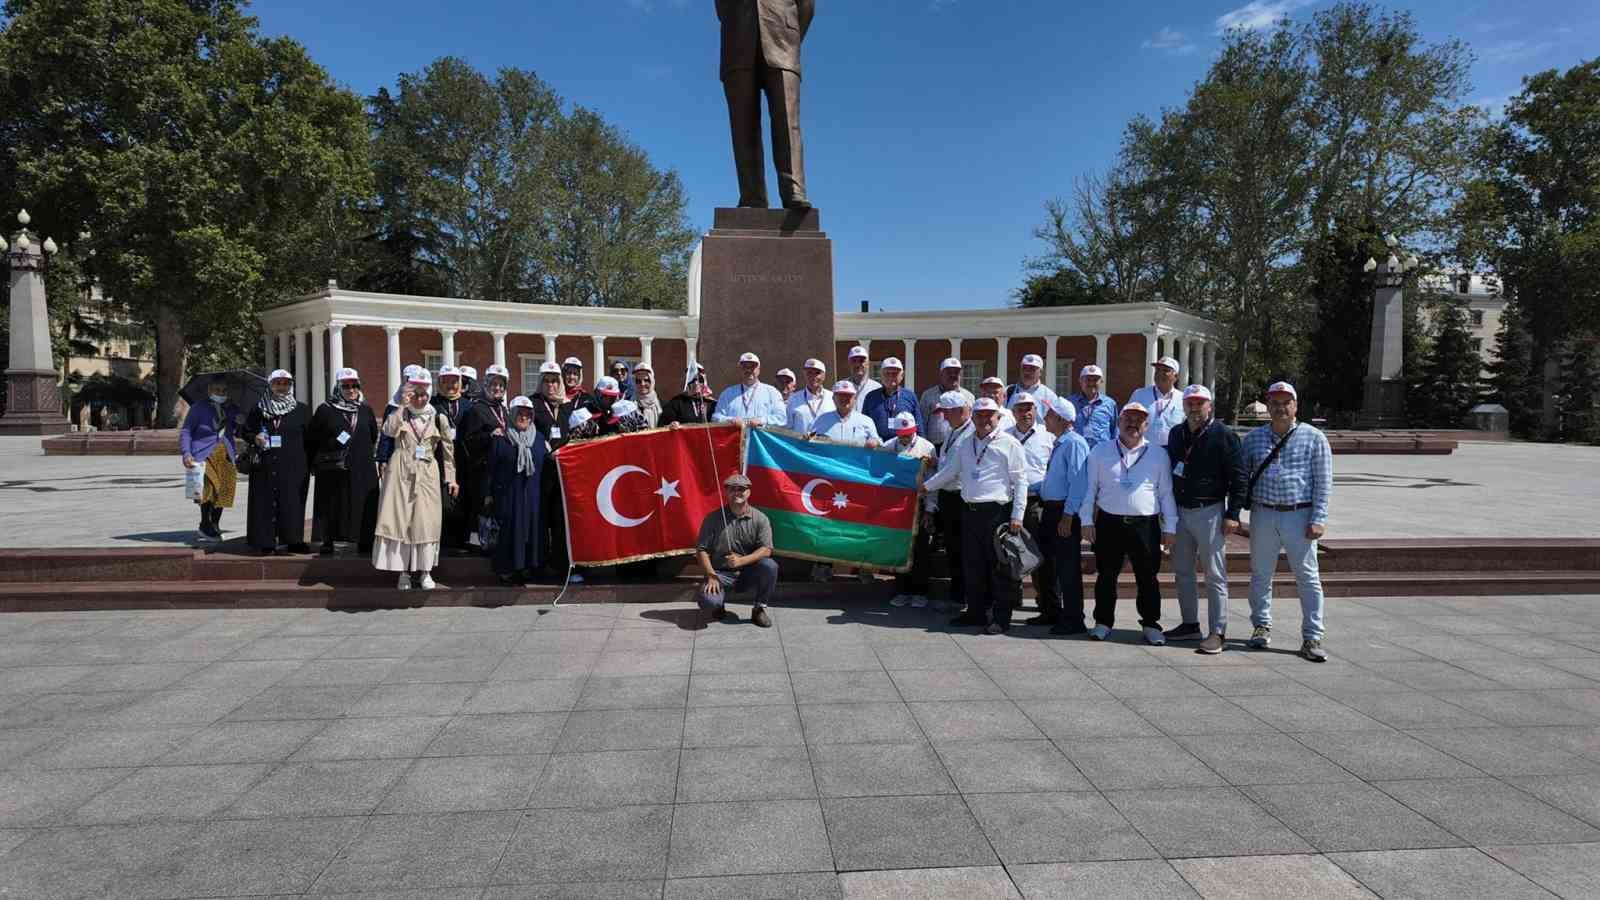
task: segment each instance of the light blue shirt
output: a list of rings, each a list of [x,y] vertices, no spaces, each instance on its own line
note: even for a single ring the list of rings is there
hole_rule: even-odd
[[[1333,479],[1333,465],[1331,448],[1325,434],[1311,425],[1299,422],[1277,456],[1256,481],[1251,496],[1251,502],[1283,506],[1311,503],[1310,524],[1326,524]],[[1280,438],[1269,425],[1263,425],[1248,433],[1243,442],[1244,470],[1253,474]]]
[[[840,417],[836,410],[830,410],[817,417],[812,426],[811,433],[837,443],[858,446],[866,446],[868,441],[878,441],[878,435],[872,420],[861,413],[852,411],[845,417]]]
[[[755,385],[747,387],[740,383],[724,389],[719,396],[712,418],[716,422],[725,422],[740,419],[752,420],[776,427],[784,427],[787,423],[787,413],[782,395],[776,387],[758,381]]]
[[[834,408],[831,391],[825,388],[820,391],[820,396],[813,396],[803,386],[790,395],[787,410],[787,428],[803,434],[811,432],[813,424],[818,416]]]
[[[1130,398],[1130,402],[1139,402],[1150,410],[1149,425],[1146,435],[1150,442],[1165,448],[1171,428],[1184,422],[1186,418],[1182,401],[1182,391],[1175,385],[1170,394],[1164,397],[1158,393],[1154,385],[1149,385],[1137,390]]]
[[[1084,439],[1091,449],[1103,442],[1116,438],[1116,420],[1118,412],[1118,404],[1114,399],[1103,393],[1091,403],[1080,393],[1069,398],[1077,412],[1075,429]]]
[[[1073,431],[1068,431],[1056,439],[1039,493],[1042,500],[1063,502],[1066,515],[1075,514],[1080,508],[1087,489],[1089,446],[1082,436]]]

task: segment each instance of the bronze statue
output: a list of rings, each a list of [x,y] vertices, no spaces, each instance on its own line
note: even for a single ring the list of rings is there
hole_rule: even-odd
[[[760,119],[762,93],[766,96],[772,130],[772,152],[784,208],[805,209],[812,207],[806,195],[801,131],[799,121],[801,69],[799,49],[815,13],[815,0],[716,0],[716,11],[721,24],[721,75],[728,105],[733,148],[740,188],[739,207],[768,207]]]

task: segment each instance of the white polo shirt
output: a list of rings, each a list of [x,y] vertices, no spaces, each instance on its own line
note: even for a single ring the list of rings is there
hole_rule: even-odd
[[[1036,422],[1028,432],[1021,432],[1017,426],[1008,429],[1006,433],[1017,439],[1025,453],[1025,463],[1028,486],[1035,492],[1044,479],[1053,447],[1053,439],[1043,425]]]
[[[1119,437],[1098,444],[1091,450],[1088,461],[1088,485],[1079,514],[1082,523],[1093,524],[1096,508],[1113,515],[1132,516],[1160,515],[1161,532],[1175,535],[1177,528],[1177,514],[1171,479],[1171,467],[1165,449],[1142,439],[1136,448],[1126,448]]]
[[[984,440],[976,436],[963,440],[953,456],[952,464],[944,467],[924,484],[930,492],[959,482],[962,498],[967,503],[1007,502],[1011,504],[1010,519],[1019,521],[1023,518],[1027,496],[1025,453],[1020,443],[1013,437],[996,429]]]

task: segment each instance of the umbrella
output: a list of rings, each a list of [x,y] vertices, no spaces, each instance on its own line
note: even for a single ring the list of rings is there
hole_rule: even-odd
[[[225,379],[228,387],[228,401],[236,407],[239,417],[247,415],[270,389],[267,379],[258,372],[245,369],[235,369],[216,372],[199,373],[191,377],[181,390],[180,395],[192,406],[207,402],[210,384],[218,377]]]

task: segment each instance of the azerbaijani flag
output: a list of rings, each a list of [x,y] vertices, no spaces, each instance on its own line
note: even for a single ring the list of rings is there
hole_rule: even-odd
[[[807,440],[765,428],[747,430],[746,474],[752,483],[751,504],[765,512],[772,525],[775,551],[778,555],[899,571],[910,567],[912,543],[918,523],[917,480],[922,462],[887,451]]]

